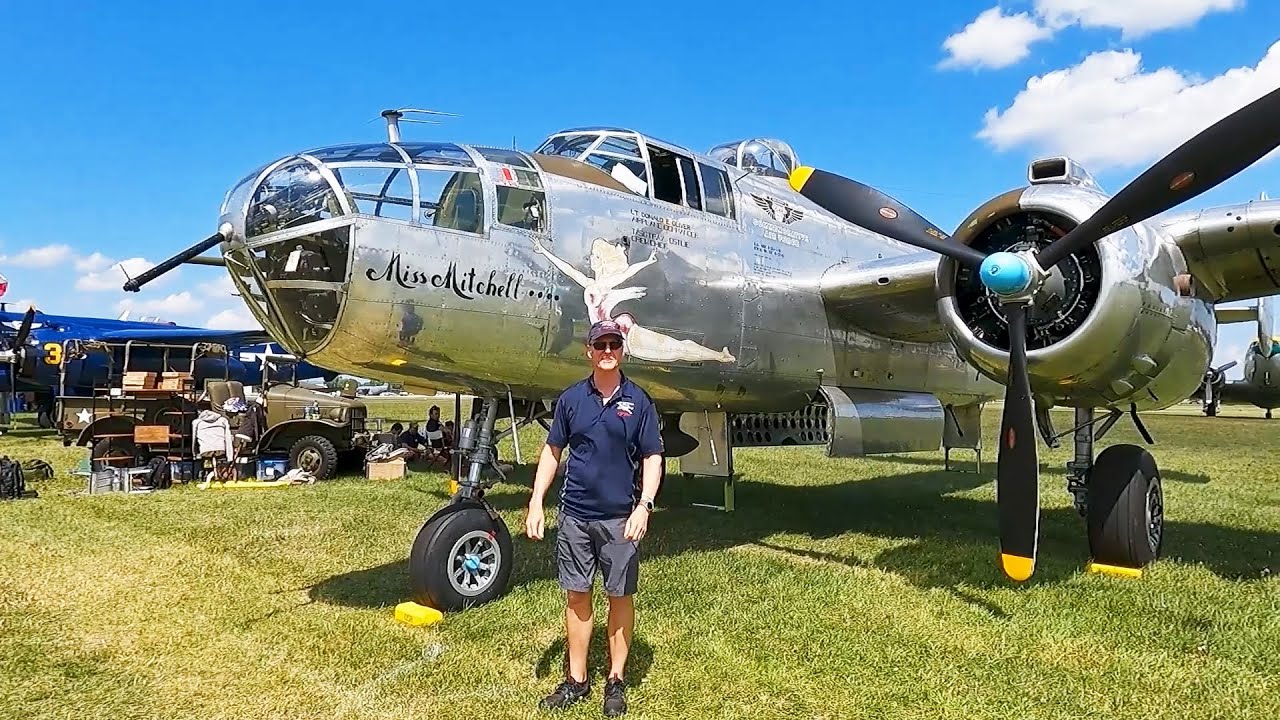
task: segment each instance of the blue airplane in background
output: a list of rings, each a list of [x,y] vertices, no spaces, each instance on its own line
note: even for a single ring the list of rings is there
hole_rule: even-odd
[[[64,342],[68,340],[96,340],[118,343],[134,340],[140,343],[160,343],[189,346],[199,342],[219,343],[228,347],[227,359],[205,357],[198,360],[195,369],[197,388],[207,378],[228,378],[257,386],[262,380],[267,355],[290,356],[263,330],[216,330],[165,323],[71,316],[49,315],[32,308],[23,313],[9,311],[4,303],[0,301],[0,392],[35,392],[41,427],[50,427],[55,398],[59,390],[59,369],[63,362]],[[62,393],[68,395],[89,395],[95,386],[107,382],[109,371],[104,353],[91,353],[87,357],[66,362],[67,375]],[[186,370],[190,361],[171,350],[169,367],[164,369],[161,349],[140,345],[130,350],[129,369],[139,371]],[[337,374],[303,362],[295,362],[293,371],[272,379],[333,379]]]

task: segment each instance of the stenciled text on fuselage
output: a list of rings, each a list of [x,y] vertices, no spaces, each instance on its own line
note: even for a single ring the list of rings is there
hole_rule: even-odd
[[[524,278],[524,273],[511,273],[489,270],[486,278],[484,271],[473,267],[464,271],[459,268],[456,262],[450,262],[445,272],[430,274],[421,270],[416,270],[402,263],[400,254],[396,253],[391,258],[385,268],[380,271],[374,268],[365,269],[365,277],[372,281],[385,281],[394,283],[408,290],[426,286],[450,290],[460,298],[471,300],[479,296],[503,298],[517,298]]]

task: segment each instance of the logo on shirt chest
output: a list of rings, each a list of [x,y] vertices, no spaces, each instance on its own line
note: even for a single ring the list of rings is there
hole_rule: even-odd
[[[629,401],[619,401],[616,406],[617,415],[622,418],[630,417],[632,415],[634,408],[634,404]]]

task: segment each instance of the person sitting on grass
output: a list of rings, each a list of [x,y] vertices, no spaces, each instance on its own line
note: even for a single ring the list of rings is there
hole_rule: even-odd
[[[426,437],[422,435],[419,431],[417,422],[410,422],[407,429],[403,432],[397,435],[397,446],[408,449],[408,453],[405,456],[406,460],[413,460],[421,458],[426,454],[426,450],[429,446]]]

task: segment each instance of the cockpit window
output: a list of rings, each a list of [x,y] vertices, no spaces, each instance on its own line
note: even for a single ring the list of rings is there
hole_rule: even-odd
[[[708,152],[708,156],[727,165],[760,175],[787,178],[800,164],[793,149],[785,142],[771,138],[753,138],[755,139],[737,141],[716,146]]]
[[[704,163],[698,163],[704,191],[705,209],[709,212],[728,218],[734,218],[733,194],[729,186],[727,172]]]
[[[400,143],[399,147],[407,153],[415,164],[426,164],[465,167],[475,167],[471,157],[459,146],[449,143]]]
[[[382,162],[403,163],[403,157],[390,145],[383,143],[376,144],[353,144],[334,146],[319,149],[306,153],[325,163],[354,162]]]
[[[641,159],[624,157],[598,152],[594,152],[583,159],[584,161],[602,170],[621,183],[637,195],[648,196],[647,168]]]
[[[333,172],[344,188],[356,212],[380,217],[411,221],[413,208],[412,188],[407,169],[402,166],[381,166],[377,167],[350,167],[334,168]]]
[[[632,137],[610,136],[604,136],[594,151],[605,153],[621,155],[639,158],[641,154],[639,147],[636,141]]]
[[[250,203],[245,236],[250,238],[309,223],[341,216],[344,212],[334,189],[315,166],[303,158],[296,158],[275,169],[257,188]]]
[[[516,151],[496,148],[491,148],[473,147],[479,154],[487,160],[494,163],[508,165],[525,168],[532,168],[532,166],[523,154]]]
[[[548,155],[557,155],[576,159],[592,145],[599,136],[595,133],[589,134],[576,134],[555,136],[547,140],[535,152]]]
[[[483,219],[484,209],[483,192],[478,173],[467,171],[429,170],[417,167],[419,187],[420,223],[472,233],[484,233]]]

